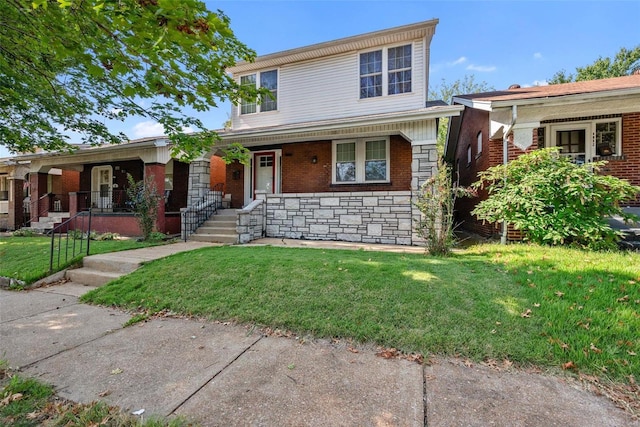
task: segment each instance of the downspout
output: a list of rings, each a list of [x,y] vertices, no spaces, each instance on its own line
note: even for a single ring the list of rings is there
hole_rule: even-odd
[[[508,136],[511,132],[517,120],[517,105],[512,105],[512,117],[510,125],[505,130],[503,134],[503,163],[506,168],[508,161]],[[507,240],[507,234],[508,228],[506,220],[502,222],[502,229],[501,244],[506,246]],[[503,185],[507,186],[506,185],[507,182],[505,173]]]

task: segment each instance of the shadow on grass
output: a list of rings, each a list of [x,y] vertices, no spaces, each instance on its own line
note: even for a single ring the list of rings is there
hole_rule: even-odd
[[[300,334],[345,338],[397,348],[403,351],[465,356],[475,359],[509,359],[514,362],[559,367],[569,362],[584,372],[604,374],[620,380],[640,370],[636,354],[640,349],[634,331],[640,330],[637,255],[602,254],[552,248],[481,245],[446,258],[376,252],[268,247],[226,247],[208,248],[181,254],[149,263],[139,270],[85,296],[84,300],[93,303],[143,309],[153,312],[163,310],[221,320],[232,320],[288,329]]]

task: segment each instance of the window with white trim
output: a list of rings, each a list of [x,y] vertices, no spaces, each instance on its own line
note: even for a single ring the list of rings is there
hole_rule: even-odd
[[[390,164],[390,148],[389,139],[385,137],[381,138],[373,138],[333,141],[333,184],[376,183],[382,183],[389,182]]]
[[[581,121],[552,124],[549,126],[550,130],[549,137],[549,146],[554,146],[559,147],[562,155],[568,156],[578,163],[589,162],[596,157],[621,156],[621,118],[609,118],[590,121]]]
[[[467,150],[467,166],[471,165],[472,159],[472,150],[471,145],[468,145]]]
[[[398,46],[361,53],[359,56],[359,75],[360,99],[363,99],[404,93],[408,93],[412,91],[412,44]]]
[[[479,131],[477,135],[477,155],[479,155],[482,153],[483,147],[483,142],[482,131]]]
[[[255,101],[248,101],[242,100],[240,104],[240,114],[251,114],[261,112],[273,111],[277,110],[278,75],[278,70],[270,70],[253,74],[241,76],[240,79],[240,85],[244,87],[255,88],[265,88],[269,90],[272,95],[262,97],[259,104]]]

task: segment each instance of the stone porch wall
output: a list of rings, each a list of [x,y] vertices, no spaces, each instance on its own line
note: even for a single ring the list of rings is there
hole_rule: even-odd
[[[241,245],[260,238],[265,237],[265,191],[256,191],[256,199],[244,208],[236,210],[238,217],[236,230],[238,234],[238,240]]]
[[[406,245],[412,245],[412,208],[410,191],[385,191],[379,192],[296,193],[268,195],[266,199],[266,237],[274,237],[316,240],[327,240]]]

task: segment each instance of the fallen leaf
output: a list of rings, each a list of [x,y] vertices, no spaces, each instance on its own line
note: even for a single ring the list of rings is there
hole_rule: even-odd
[[[122,373],[123,371],[122,369],[118,368],[111,370],[111,375],[117,375]]]
[[[534,305],[533,303],[534,307],[539,308],[541,304],[539,303],[534,303]]]
[[[97,395],[100,397],[105,397],[111,394],[111,391],[110,390],[106,390],[101,392]]]
[[[574,369],[578,368],[577,367],[574,363],[575,362],[570,361],[561,365],[563,370]]]
[[[564,296],[564,293],[560,291],[556,291],[555,294],[557,296],[560,298]]]
[[[295,368],[295,364],[290,364],[286,367],[290,370],[293,370]]]
[[[629,300],[629,295],[624,295],[626,296],[617,299],[616,301],[619,302],[628,302]]]
[[[531,309],[527,309],[527,310],[524,311],[526,312],[521,313],[521,317],[526,318],[527,318],[531,317],[531,313],[532,313]]]
[[[627,353],[631,356],[635,356],[638,354],[635,352],[631,351],[627,351]]]
[[[350,346],[346,348],[348,349],[347,350],[353,353],[359,353],[359,351],[355,348]]]
[[[599,354],[602,353],[602,350],[597,348],[592,342],[590,345],[590,350],[594,352]]]
[[[463,362],[464,365],[469,368],[473,367],[473,364],[471,360],[467,359],[466,358]]]
[[[140,410],[133,411],[132,414],[135,415],[142,415],[145,411],[145,409],[138,409]]]

